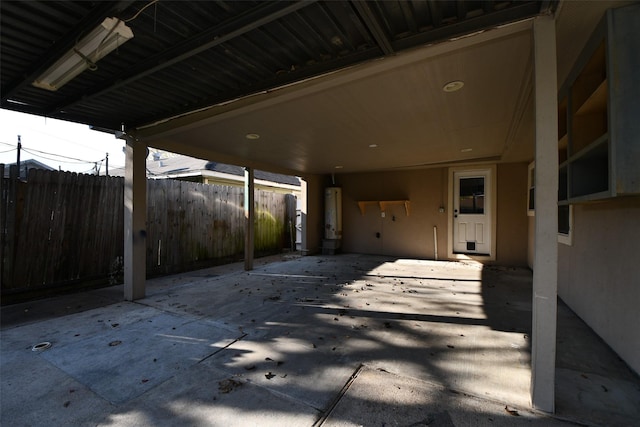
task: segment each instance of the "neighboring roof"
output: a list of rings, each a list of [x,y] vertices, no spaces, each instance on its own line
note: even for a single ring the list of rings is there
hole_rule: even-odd
[[[33,159],[28,159],[20,162],[20,177],[26,178],[29,170],[34,169],[52,170],[56,170],[56,169],[38,161]],[[9,164],[5,164],[4,178],[8,178],[10,175],[10,166],[16,165],[15,161],[14,163]]]
[[[204,160],[177,154],[160,151],[151,151],[147,159],[146,166],[149,177],[162,178],[177,178],[189,176],[206,176],[208,172],[216,172],[224,174],[242,177],[244,176],[244,168],[239,166]],[[255,179],[296,186],[300,186],[300,181],[297,177],[257,170],[255,172]],[[110,175],[123,175],[123,171],[121,170],[110,170]]]
[[[535,16],[555,8],[557,0],[480,1],[474,0],[442,1],[299,1],[251,1],[0,1],[0,51],[1,107],[9,109],[88,124],[98,128],[120,130],[123,125],[129,129],[296,82],[374,59],[392,56],[401,51],[471,33]],[[32,82],[108,17],[120,18],[132,30],[134,37],[97,62],[95,71],[85,71],[55,92],[32,86]]]

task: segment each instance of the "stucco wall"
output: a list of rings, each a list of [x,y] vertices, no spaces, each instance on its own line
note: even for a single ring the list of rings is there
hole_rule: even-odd
[[[434,168],[421,170],[335,175],[335,185],[343,188],[343,251],[350,252],[434,259],[434,242],[433,227],[437,227],[438,259],[447,259],[447,227],[448,168]],[[527,265],[527,226],[526,205],[527,167],[526,163],[498,165],[497,198],[497,258],[495,263],[505,265]],[[410,209],[408,217],[403,205],[394,205],[388,208],[383,219],[378,206],[367,206],[365,214],[361,214],[357,202],[364,200],[399,200],[410,199]],[[439,212],[440,207],[446,208],[444,213]]]
[[[574,206],[573,246],[559,245],[559,259],[558,292],[560,297],[638,373],[640,373],[640,271],[640,197],[618,199],[606,202]]]
[[[434,259],[434,246],[433,227],[437,226],[439,258],[446,258],[447,230],[447,214],[438,212],[441,206],[445,207],[447,194],[446,186],[447,174],[446,169],[439,168],[426,170],[342,175],[336,178],[336,184],[343,188],[343,247],[346,252],[400,256],[407,256],[430,259]],[[410,200],[410,208],[408,216],[403,205],[394,205],[387,208],[384,219],[378,206],[367,206],[363,216],[360,211],[357,201],[394,200],[406,200]],[[376,233],[380,233],[380,238],[376,237]]]
[[[497,262],[502,265],[519,266],[527,266],[528,238],[528,226],[527,205],[528,167],[527,163],[511,163],[507,164],[499,164],[497,171],[498,176],[497,185],[498,198],[497,213]]]

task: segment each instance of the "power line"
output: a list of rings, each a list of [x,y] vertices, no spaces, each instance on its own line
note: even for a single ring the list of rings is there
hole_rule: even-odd
[[[47,137],[52,138],[71,144],[90,150],[98,152],[103,151],[99,148],[96,148],[96,146],[87,145],[70,139],[64,138],[54,134],[46,132],[36,129],[32,129],[32,133],[33,132],[43,135]]]
[[[36,157],[60,163],[71,164],[93,164],[94,166],[90,169],[81,173],[89,173],[94,172],[98,174],[103,164],[106,160],[106,157],[98,160],[91,161],[48,152],[34,149],[27,149],[22,146],[21,151],[28,153]],[[15,146],[16,145],[0,141],[0,144],[12,147],[14,147],[8,150],[0,152],[2,154],[17,150]],[[109,169],[115,170],[119,168],[123,169],[124,166],[111,165],[113,166]],[[47,157],[52,156],[54,157]]]
[[[74,164],[94,163],[97,161],[92,161],[81,159],[71,157],[42,151],[33,149],[25,149],[23,146],[22,151],[23,151],[33,155],[53,161],[65,163]],[[65,161],[59,159],[68,159],[72,161]],[[46,157],[48,156],[53,156],[56,158]],[[98,161],[104,160],[103,158]]]

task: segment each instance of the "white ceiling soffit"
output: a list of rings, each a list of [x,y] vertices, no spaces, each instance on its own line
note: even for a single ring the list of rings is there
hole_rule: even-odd
[[[320,173],[345,172],[402,169],[470,161],[527,161],[533,154],[532,128],[531,21],[527,20],[455,40],[417,49],[274,90],[265,92],[138,129],[137,137],[151,146],[208,159],[293,173]],[[454,80],[464,81],[464,87],[459,91],[448,93],[443,91],[443,85]],[[247,139],[246,134],[259,134],[259,139]]]

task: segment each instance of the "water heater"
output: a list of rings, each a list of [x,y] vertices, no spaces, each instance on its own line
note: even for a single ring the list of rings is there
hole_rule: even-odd
[[[341,188],[337,187],[327,187],[325,191],[325,239],[337,240],[342,238],[342,211]]]

